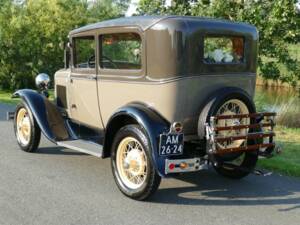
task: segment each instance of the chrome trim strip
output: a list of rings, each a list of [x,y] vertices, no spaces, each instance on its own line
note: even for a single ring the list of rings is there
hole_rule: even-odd
[[[241,78],[241,74],[228,74],[224,75],[206,75],[186,76],[180,76],[167,79],[153,79],[148,76],[145,77],[147,78],[142,80],[138,80],[132,79],[128,80],[128,77],[124,77],[120,76],[116,77],[120,79],[103,79],[104,78],[103,76],[99,76],[100,83],[101,82],[111,82],[126,83],[145,84],[150,84],[157,85],[175,82],[180,80],[189,79],[195,79],[195,78],[199,79],[204,77],[208,78],[209,77],[224,77],[229,76],[231,77],[236,76],[240,78]],[[248,73],[246,74],[242,74],[249,77],[254,77],[257,75],[254,73]],[[123,78],[123,80],[122,80],[119,78]]]
[[[75,75],[71,74],[70,78],[73,79],[78,80],[82,79],[91,80],[97,80],[97,76],[95,75],[90,74],[84,75]]]

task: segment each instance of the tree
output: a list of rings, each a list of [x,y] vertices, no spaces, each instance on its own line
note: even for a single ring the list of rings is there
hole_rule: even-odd
[[[68,32],[73,29],[82,26],[86,24],[120,16],[124,14],[126,1],[122,1],[122,5],[120,1],[106,0],[97,0],[93,1],[83,0],[30,0],[20,1],[2,0],[0,8],[0,88],[13,89],[34,86],[34,78],[38,72],[45,72],[52,76],[54,72],[63,66],[63,52],[62,43],[66,41]]]
[[[300,20],[295,7],[296,0],[275,0],[271,1],[267,0],[210,0],[188,1],[179,0],[173,1],[172,7],[166,7],[165,1],[154,0],[142,0],[138,9],[140,14],[168,14],[183,15],[202,16],[226,19],[236,21],[247,22],[256,26],[259,31],[260,37],[259,59],[258,60],[260,74],[266,79],[285,82],[295,86],[300,79],[300,62],[293,56],[289,50],[295,46],[294,44],[299,43],[300,39]]]

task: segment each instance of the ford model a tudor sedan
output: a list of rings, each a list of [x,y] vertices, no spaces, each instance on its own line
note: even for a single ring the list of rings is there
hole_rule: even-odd
[[[253,171],[259,156],[271,156],[274,149],[274,113],[257,113],[253,101],[255,88],[258,35],[255,27],[242,23],[192,17],[166,16],[162,17],[140,17],[122,18],[93,24],[71,31],[65,53],[65,68],[55,73],[55,102],[48,100],[47,88],[50,78],[45,74],[39,74],[35,81],[41,90],[38,92],[26,89],[15,92],[14,97],[22,97],[22,102],[18,105],[14,114],[14,122],[15,132],[19,146],[25,151],[32,152],[38,148],[41,132],[51,141],[61,146],[103,158],[110,157],[113,175],[117,185],[121,192],[134,199],[142,200],[148,197],[157,190],[161,179],[179,173],[196,171],[206,168],[210,165],[220,174],[232,178],[242,178]]]

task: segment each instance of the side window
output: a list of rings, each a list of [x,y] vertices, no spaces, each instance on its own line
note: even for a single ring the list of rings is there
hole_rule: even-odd
[[[89,36],[85,37],[77,37],[73,39],[74,41],[74,53],[73,57],[74,61],[74,67],[77,68],[95,68],[95,40],[93,36]]]
[[[244,38],[242,37],[205,37],[204,40],[204,62],[207,63],[211,64],[238,63],[243,63],[244,61]]]
[[[109,34],[101,35],[100,38],[101,47],[100,53],[101,51],[100,58],[100,64],[101,68],[108,69],[119,69],[134,70],[141,69],[141,37],[136,33],[119,33],[115,34]]]

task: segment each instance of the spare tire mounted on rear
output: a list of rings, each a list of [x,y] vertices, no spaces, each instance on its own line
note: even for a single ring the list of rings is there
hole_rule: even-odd
[[[255,106],[250,96],[243,90],[236,88],[228,88],[217,91],[211,99],[207,103],[200,114],[198,124],[198,134],[201,139],[206,139],[206,123],[210,124],[210,117],[218,115],[233,115],[255,113],[256,111]],[[217,162],[215,168],[217,172],[225,176],[233,178],[241,178],[249,174],[255,167],[258,157],[258,149],[254,151],[241,153],[230,153],[222,155],[214,155],[214,157]],[[241,125],[245,125],[256,122],[251,120],[248,118],[236,118],[232,119],[220,120],[216,121],[216,126],[221,127]],[[217,131],[217,136],[226,136],[247,135],[250,129],[244,128],[246,129]],[[233,141],[227,141],[224,143],[218,143],[218,148],[220,149],[241,147],[245,144],[245,140],[235,140]]]

